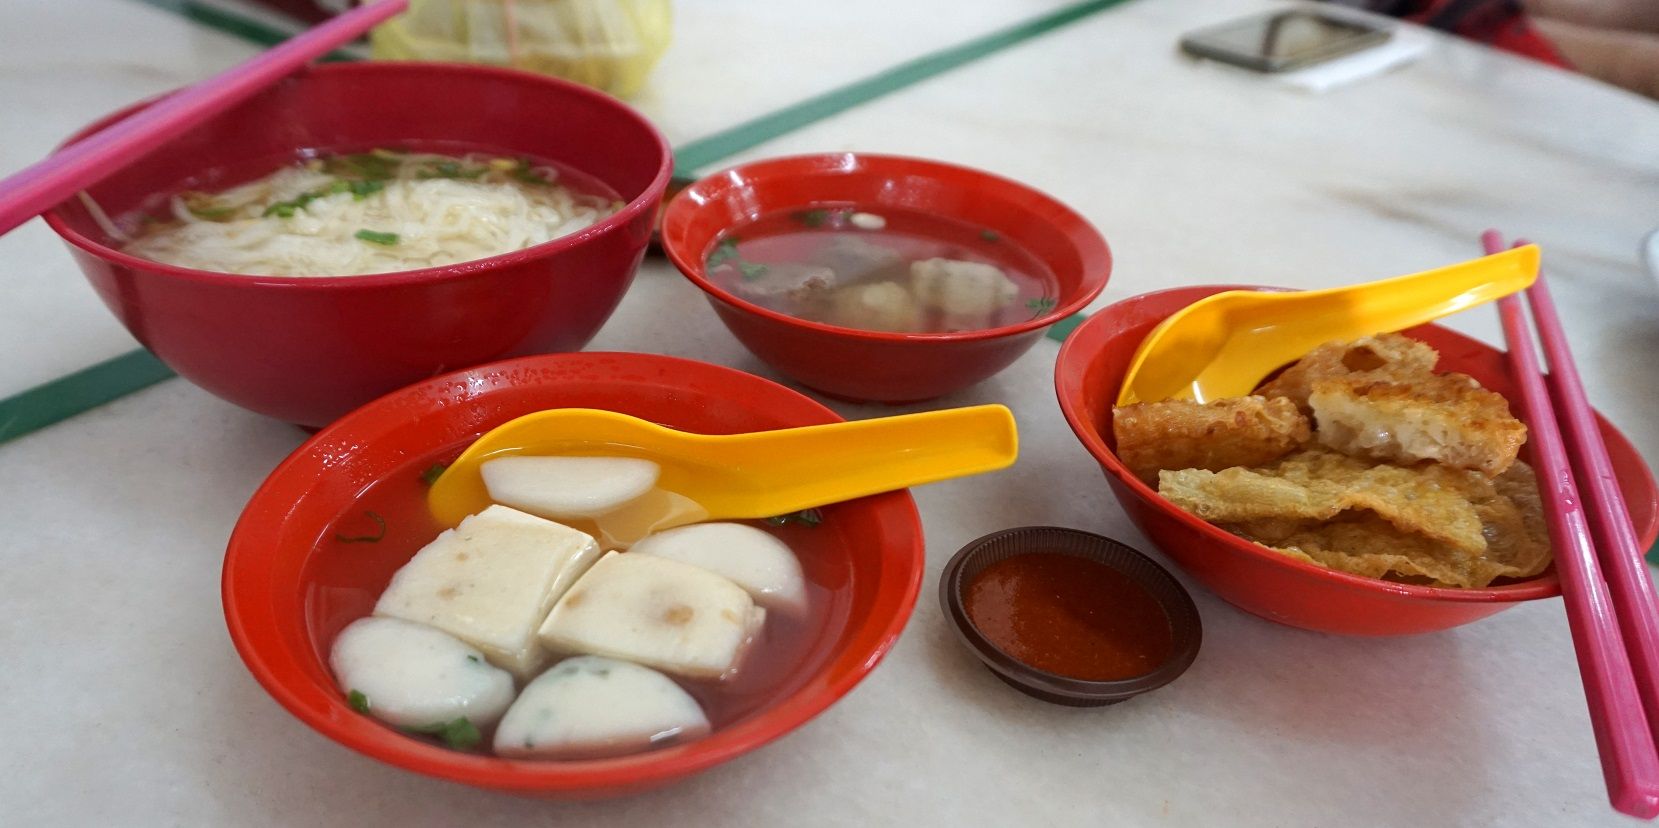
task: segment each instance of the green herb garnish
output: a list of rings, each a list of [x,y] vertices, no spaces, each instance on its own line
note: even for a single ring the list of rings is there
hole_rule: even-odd
[[[354,234],[356,239],[371,243],[388,246],[393,246],[399,244],[399,235],[391,232],[379,232],[366,229],[361,229]]]
[[[431,466],[421,473],[420,478],[425,485],[430,486],[434,484],[448,467],[444,464],[439,463]]]
[[[378,526],[378,532],[373,535],[363,535],[351,536],[336,532],[335,539],[341,543],[371,543],[378,542],[385,537],[387,530],[387,524],[384,518],[374,511],[366,511],[365,514]]]
[[[1039,316],[1053,309],[1056,305],[1056,300],[1052,297],[1044,297],[1031,299],[1026,302],[1026,307],[1033,312],[1034,316]]]
[[[396,156],[389,158],[378,155],[371,152],[331,157],[325,160],[325,169],[334,174],[369,180],[383,180],[392,177],[399,160]]]
[[[708,256],[706,264],[709,269],[715,268],[729,261],[737,260],[740,256],[737,245],[739,240],[735,237],[727,237],[719,242],[713,251]]]
[[[291,218],[298,211],[320,196],[321,192],[312,192],[303,194],[291,200],[272,204],[263,211],[262,217],[276,216],[282,218]]]
[[[997,242],[1001,240],[1001,235],[991,229],[982,229],[979,233],[979,237],[983,240],[989,242]]]
[[[791,522],[796,522],[808,527],[816,527],[823,522],[822,514],[818,509],[812,508],[793,513],[766,518],[767,523],[774,526],[783,526]]]
[[[435,163],[431,168],[418,171],[416,177],[422,179],[475,179],[483,175],[488,171],[488,167],[467,167],[456,161],[446,160]]]
[[[360,201],[375,193],[379,192],[385,188],[384,180],[373,179],[369,180],[348,182],[347,188],[352,194],[354,200]]]
[[[820,209],[813,209],[795,213],[794,216],[800,223],[808,227],[822,227],[829,219],[831,214],[828,210]]]
[[[190,212],[198,218],[213,221],[218,221],[228,217],[235,211],[231,208],[217,208],[207,209],[189,208]]]
[[[750,262],[738,261],[738,267],[745,281],[752,281],[760,278],[766,274],[769,268],[766,265]]]
[[[465,716],[448,722],[419,727],[404,728],[407,732],[419,734],[436,736],[452,749],[466,750],[478,745],[482,738],[480,731]]]
[[[288,201],[274,203],[266,208],[262,214],[264,217],[275,216],[283,218],[291,218],[299,210],[303,209],[313,201],[326,196],[348,192],[352,192],[355,199],[360,200],[370,193],[384,189],[384,182],[349,181],[344,179],[333,181],[329,186],[304,193]]]
[[[550,180],[533,169],[529,159],[520,158],[517,165],[511,172],[512,177],[520,181],[541,186],[546,186],[551,184]]]
[[[480,658],[476,655],[472,654],[468,654],[466,658],[469,662],[476,663],[481,663]]]
[[[348,694],[348,703],[351,708],[357,712],[363,714],[369,714],[370,710],[370,703],[368,697],[360,691],[353,689]]]

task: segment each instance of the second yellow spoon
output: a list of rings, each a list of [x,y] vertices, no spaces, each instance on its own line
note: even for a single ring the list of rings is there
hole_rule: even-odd
[[[732,435],[693,435],[620,413],[591,409],[553,409],[519,417],[484,434],[441,474],[428,491],[428,505],[436,520],[450,527],[491,504],[479,467],[487,459],[514,454],[644,457],[663,467],[657,486],[693,500],[707,512],[706,519],[746,519],[771,517],[882,492],[1001,469],[1013,464],[1017,456],[1017,432],[1012,413],[1002,405],[986,405],[856,421]]]
[[[1322,290],[1288,292],[1226,291],[1198,301],[1164,320],[1142,341],[1125,374],[1117,405],[1189,398],[1201,402],[1250,394],[1269,374],[1329,341],[1346,341],[1415,326],[1523,290],[1536,280],[1539,268],[1539,248],[1530,245],[1439,269],[1362,284]]]

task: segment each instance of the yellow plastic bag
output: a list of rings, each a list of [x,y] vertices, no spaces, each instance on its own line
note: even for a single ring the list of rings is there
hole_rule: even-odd
[[[454,61],[506,66],[548,74],[582,83],[625,98],[636,92],[669,44],[671,32],[670,0],[411,0],[408,11],[375,29],[370,38],[375,59]]]

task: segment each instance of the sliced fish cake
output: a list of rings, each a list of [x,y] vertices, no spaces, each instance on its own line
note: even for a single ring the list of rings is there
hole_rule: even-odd
[[[508,710],[494,736],[495,753],[503,756],[559,759],[592,758],[630,753],[702,737],[710,731],[710,724],[700,706],[688,693],[659,671],[624,661],[596,656],[581,656],[563,660],[530,683]]]
[[[554,520],[595,517],[622,507],[653,490],[661,470],[656,463],[639,458],[512,455],[488,460],[479,467],[491,500],[537,516]]]
[[[799,561],[789,546],[765,531],[739,523],[715,522],[680,527],[651,535],[633,546],[629,553],[654,555],[695,565],[727,578],[748,592],[755,602],[768,609],[798,615],[806,609],[806,587]]]
[[[479,650],[438,629],[393,618],[369,617],[356,620],[339,633],[331,648],[329,662],[339,686],[358,707],[378,719],[398,727],[423,728],[446,724],[463,718],[483,728],[499,719],[513,700],[514,684],[511,674],[487,662]]]

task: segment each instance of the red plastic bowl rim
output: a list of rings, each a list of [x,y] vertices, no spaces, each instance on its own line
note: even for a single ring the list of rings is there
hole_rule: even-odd
[[[1439,587],[1399,583],[1342,572],[1295,559],[1237,537],[1173,505],[1127,469],[1088,421],[1088,413],[1082,409],[1080,381],[1090,360],[1098,350],[1098,343],[1092,341],[1108,322],[1111,310],[1123,304],[1157,295],[1207,288],[1219,290],[1285,290],[1281,288],[1241,285],[1198,285],[1148,292],[1120,301],[1097,312],[1073,331],[1060,348],[1055,367],[1056,392],[1063,415],[1080,441],[1104,468],[1139,495],[1182,524],[1231,549],[1307,575],[1351,587],[1403,597],[1444,602],[1485,603],[1517,602],[1553,597],[1561,594],[1559,579],[1553,571],[1516,583],[1497,587],[1475,588]]]
[[[663,197],[673,170],[672,150],[664,136],[648,119],[621,101],[589,87],[556,78],[515,69],[455,63],[390,61],[316,64],[290,77],[300,79],[319,74],[401,72],[438,70],[486,77],[502,83],[534,83],[561,89],[565,92],[607,103],[647,132],[658,147],[661,162],[649,186],[620,210],[587,228],[523,249],[453,264],[400,271],[348,276],[277,276],[226,273],[178,266],[127,254],[79,233],[64,220],[56,206],[42,215],[48,226],[68,242],[100,258],[134,270],[159,273],[185,280],[218,284],[252,284],[323,289],[355,289],[437,281],[505,267],[559,253],[635,220]],[[131,104],[88,125],[59,145],[59,150],[96,133],[178,91],[174,90]]]
[[[823,414],[830,423],[844,421],[839,415],[811,398],[769,380],[726,367],[672,356],[616,352],[580,352],[516,358],[441,375],[390,393],[350,413],[317,432],[280,463],[252,495],[228,542],[221,578],[221,599],[231,641],[250,673],[283,708],[316,731],[353,751],[417,773],[491,789],[524,792],[573,792],[662,784],[718,765],[766,745],[811,720],[847,694],[872,671],[892,649],[915,609],[925,568],[925,544],[919,512],[908,490],[879,495],[905,511],[904,520],[915,528],[915,542],[907,549],[894,549],[888,554],[908,557],[907,577],[897,590],[885,590],[891,617],[877,633],[877,641],[854,670],[811,691],[801,687],[778,703],[698,741],[668,749],[608,759],[572,761],[520,760],[452,751],[405,737],[364,739],[338,724],[357,716],[342,696],[331,701],[331,715],[317,713],[302,702],[250,640],[248,630],[257,623],[275,623],[276,614],[258,601],[245,604],[236,595],[243,559],[274,553],[246,536],[251,530],[246,509],[270,496],[270,492],[314,447],[365,420],[396,416],[406,399],[416,397],[423,386],[454,383],[480,371],[511,372],[541,363],[600,357],[664,365],[681,375],[690,371],[740,374],[769,386],[769,393]],[[873,613],[889,611],[878,603]]]
[[[1113,261],[1109,246],[1097,229],[1075,210],[1056,199],[1023,183],[975,168],[911,156],[847,152],[837,152],[774,157],[741,164],[707,175],[680,191],[665,208],[662,221],[665,230],[678,215],[697,209],[690,197],[715,178],[775,166],[788,166],[820,159],[842,159],[844,167],[865,162],[914,164],[938,170],[948,170],[978,177],[987,181],[1031,195],[1035,200],[1076,223],[1082,234],[1064,233],[1077,247],[1083,269],[1079,291],[1068,301],[1031,320],[1000,327],[957,332],[901,333],[863,330],[804,320],[751,303],[715,286],[704,274],[704,263],[693,258],[693,253],[682,249],[677,238],[664,231],[662,249],[681,273],[709,295],[739,310],[791,326],[843,336],[888,342],[909,341],[941,342],[989,340],[1044,328],[1083,309],[1103,291],[1110,275]]]

